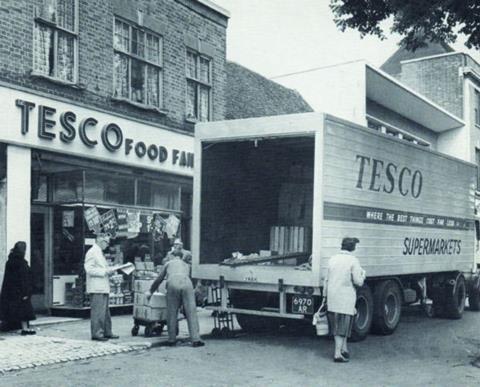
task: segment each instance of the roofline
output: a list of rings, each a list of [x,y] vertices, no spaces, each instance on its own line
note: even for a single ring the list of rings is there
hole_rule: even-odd
[[[461,126],[465,126],[465,122],[463,120],[449,112],[432,101],[400,82],[398,80],[387,73],[373,66],[366,62],[366,67],[368,67],[373,71],[377,73],[398,86],[411,94],[415,97],[430,105],[439,111],[448,116],[453,120],[459,123],[459,127]]]
[[[469,55],[462,52],[453,51],[455,52],[450,52],[446,53],[433,55],[417,58],[400,61],[401,64],[408,63],[416,62],[426,60],[434,59],[447,56],[460,55]]]
[[[231,16],[231,12],[226,9],[220,6],[212,1],[208,0],[194,0],[201,4],[228,18],[232,17]]]

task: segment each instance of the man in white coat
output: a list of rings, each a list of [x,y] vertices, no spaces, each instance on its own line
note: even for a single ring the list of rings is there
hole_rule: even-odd
[[[352,253],[360,239],[347,237],[342,240],[341,252],[331,257],[328,263],[328,270],[324,286],[324,296],[327,300],[328,314],[330,324],[330,328],[334,336],[335,344],[334,362],[347,362],[350,358],[347,346],[347,338],[350,337],[355,313],[356,293],[356,287],[362,286],[365,278],[365,271],[362,269],[358,260]]]
[[[102,341],[119,338],[112,333],[111,317],[109,307],[109,299],[110,289],[109,276],[113,274],[114,270],[109,267],[103,252],[109,246],[110,240],[109,235],[99,234],[96,238],[96,242],[86,253],[84,266],[86,273],[86,282],[87,292],[90,296],[91,312],[91,340]]]

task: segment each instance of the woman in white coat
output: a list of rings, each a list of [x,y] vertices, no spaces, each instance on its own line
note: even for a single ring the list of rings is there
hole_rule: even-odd
[[[350,337],[355,313],[356,293],[356,287],[362,286],[365,278],[365,271],[362,269],[358,260],[352,253],[359,242],[358,238],[351,238],[347,237],[342,240],[341,252],[331,257],[328,264],[328,271],[325,279],[324,292],[324,296],[327,300],[328,316],[331,330],[334,336],[335,344],[334,362],[346,362],[350,359],[347,344],[347,338]]]

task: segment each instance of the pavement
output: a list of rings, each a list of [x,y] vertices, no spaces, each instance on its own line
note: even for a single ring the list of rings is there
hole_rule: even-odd
[[[100,342],[90,340],[90,320],[86,319],[53,317],[47,316],[38,317],[31,325],[37,330],[37,335],[21,336],[18,332],[0,333],[0,374],[12,371],[52,364],[83,360],[95,357],[111,355],[133,351],[142,351],[153,347],[165,345],[167,338],[166,328],[160,335],[149,337],[144,337],[144,330],[141,326],[137,337],[132,335],[132,329],[134,325],[133,317],[130,315],[112,316],[113,332],[121,337],[119,339]],[[213,327],[213,319],[210,311],[198,307],[199,320],[202,334],[209,334]],[[190,345],[187,322],[182,318],[179,322],[179,333],[177,337],[179,345]]]

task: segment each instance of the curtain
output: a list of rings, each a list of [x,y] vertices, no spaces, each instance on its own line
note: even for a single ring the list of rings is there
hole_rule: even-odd
[[[128,69],[128,60],[125,56],[116,53],[114,56],[114,96],[118,98],[128,98],[128,76],[129,78]]]
[[[160,74],[160,70],[158,68],[151,66],[147,66],[147,82],[146,86],[147,98],[146,104],[152,106],[159,107],[160,103],[159,94]]]
[[[37,24],[36,23],[34,31],[34,48],[33,52],[34,60],[34,70],[41,73],[46,75],[53,76],[53,40],[54,36],[53,32],[50,28]]]
[[[58,66],[57,73],[57,77],[63,80],[73,82],[74,80],[74,38],[68,34],[62,33],[58,30],[57,65]]]
[[[201,121],[208,121],[209,119],[209,107],[210,103],[209,102],[209,88],[201,85],[199,87],[200,93],[199,100],[200,98],[199,108],[200,110],[198,119]]]

